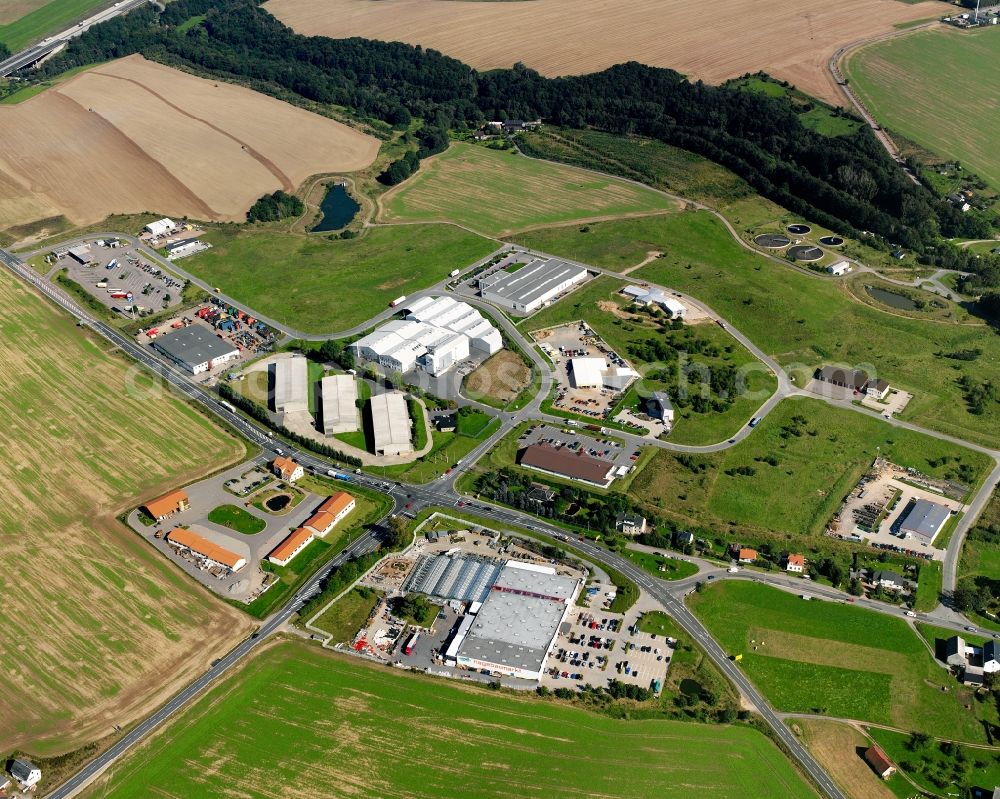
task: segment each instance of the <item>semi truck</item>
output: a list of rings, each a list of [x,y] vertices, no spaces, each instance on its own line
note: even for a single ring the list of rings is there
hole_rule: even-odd
[[[404,654],[408,656],[412,655],[416,643],[419,638],[419,632],[414,632],[410,637],[404,647]]]
[[[349,482],[353,479],[351,475],[346,473],[338,472],[334,472],[333,475],[334,479]]]
[[[401,305],[406,299],[406,295],[403,295],[390,302],[389,307],[395,308]]]

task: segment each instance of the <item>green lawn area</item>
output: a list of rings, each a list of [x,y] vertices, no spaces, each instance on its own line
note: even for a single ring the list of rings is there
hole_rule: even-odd
[[[964,541],[959,564],[959,578],[963,581],[971,580],[978,587],[988,586],[994,597],[1000,596],[1000,492],[994,494],[973,527],[969,531]],[[1000,632],[1000,624],[996,620],[970,610],[967,615],[980,625]],[[993,611],[997,611],[997,603],[993,602]]]
[[[210,511],[207,517],[210,522],[223,526],[246,535],[254,535],[264,530],[267,525],[266,521],[235,505],[229,504],[224,504]]]
[[[184,268],[259,312],[308,333],[333,332],[359,324],[386,308],[394,298],[426,287],[446,277],[452,269],[465,267],[495,250],[495,243],[450,225],[407,225],[372,228],[356,239],[331,241],[323,237],[245,228],[211,230],[205,237],[214,248],[185,260]]]
[[[914,606],[915,611],[931,611],[939,602],[943,579],[941,561],[932,561],[921,564],[918,584]]]
[[[107,0],[49,0],[18,19],[5,25],[0,25],[0,41],[8,47],[12,53],[16,53],[28,45],[40,41],[48,35],[62,31],[76,21],[84,18],[102,6],[111,6]]]
[[[176,796],[211,796],[238,790],[245,799],[272,797],[275,784],[294,795],[377,797],[404,795],[416,799],[493,799],[498,796],[544,796],[556,799],[594,795],[614,799],[637,796],[689,797],[692,784],[715,796],[803,799],[816,796],[777,748],[763,735],[750,727],[705,725],[656,719],[624,720],[596,714],[564,702],[490,691],[445,680],[373,667],[296,642],[283,642],[269,648],[205,695],[178,721],[113,767],[85,796],[119,799],[148,796],[150,785],[166,786]]]
[[[333,643],[349,643],[364,623],[379,601],[380,594],[372,589],[361,587],[355,587],[329,607],[325,612],[313,617],[310,621],[311,625],[331,634]]]
[[[632,282],[647,280],[692,294],[720,313],[762,349],[791,369],[801,387],[817,366],[832,362],[873,367],[875,374],[914,394],[903,418],[982,445],[1000,446],[1000,402],[989,403],[982,415],[971,414],[958,381],[965,373],[978,382],[1000,383],[1000,336],[984,325],[945,323],[895,315],[850,298],[845,288],[827,279],[807,275],[749,252],[732,239],[719,220],[705,212],[688,212],[677,215],[591,224],[585,233],[576,227],[550,229],[517,236],[517,242],[606,268],[619,269],[639,263],[651,249],[667,253],[629,276]],[[971,363],[945,357],[948,353],[979,348],[983,354]]]
[[[1000,75],[995,68],[1000,59],[1000,31],[990,27],[976,31],[961,31],[940,27],[933,30],[921,31],[869,45],[850,54],[845,62],[845,73],[876,118],[888,128],[941,156],[960,160],[965,167],[970,167],[995,188],[1000,188],[1000,157],[995,146],[995,132],[1000,126],[1000,111],[996,103],[983,100],[1000,94]],[[976,91],[955,90],[961,86],[976,86]]]
[[[676,331],[643,313],[630,314],[628,319],[618,317],[629,308],[629,303],[619,292],[628,283],[602,275],[560,302],[532,316],[520,325],[527,331],[535,331],[584,319],[615,350],[629,361],[642,376],[625,395],[621,407],[635,408],[654,391],[665,390],[673,396],[676,415],[674,428],[669,435],[670,442],[695,445],[716,443],[730,437],[748,422],[758,408],[777,389],[777,379],[755,357],[725,331],[714,325],[687,325]],[[732,368],[739,374],[736,397],[722,411],[713,407],[698,412],[692,407],[691,398],[703,390],[700,382],[691,383],[680,378],[678,367],[682,360],[694,371],[696,381],[700,381],[703,366],[710,370]],[[644,359],[650,340],[668,343],[682,356],[661,362]]]
[[[796,595],[751,582],[725,581],[691,595],[690,607],[729,653],[743,656],[740,666],[779,711],[804,712],[882,723],[972,742],[983,742],[985,734],[977,718],[978,706],[967,711],[951,677],[937,665],[920,640],[903,620],[843,604],[823,601],[804,602]],[[946,693],[941,690],[944,685],[953,689]]]
[[[664,580],[679,580],[697,573],[698,568],[694,563],[676,558],[626,548],[621,554],[654,576]]]
[[[910,735],[888,730],[873,728],[867,731],[897,766],[919,785],[936,795],[955,791],[956,787],[970,790],[976,786],[1000,786],[1000,759],[995,752],[985,751],[967,747],[953,747],[948,744],[932,740],[913,747]]]
[[[850,117],[839,115],[834,108],[806,94],[791,86],[783,86],[774,78],[765,78],[757,75],[744,78],[738,78],[726,85],[741,88],[748,91],[757,92],[773,97],[787,97],[795,109],[803,125],[826,136],[850,135],[862,127],[863,123]]]
[[[676,203],[650,190],[610,177],[595,176],[573,168],[526,158],[515,152],[506,152],[466,143],[453,143],[444,153],[423,162],[417,175],[387,194],[383,200],[385,221],[451,221],[487,235],[503,235],[518,229],[596,218],[676,209]]]
[[[820,400],[795,398],[784,400],[761,421],[750,436],[722,452],[687,457],[661,450],[635,479],[630,490],[636,500],[647,503],[666,513],[714,527],[729,521],[778,532],[819,535],[840,504],[879,452],[885,458],[934,476],[946,476],[967,463],[981,480],[989,464],[988,456],[897,427],[849,410],[831,407]]]

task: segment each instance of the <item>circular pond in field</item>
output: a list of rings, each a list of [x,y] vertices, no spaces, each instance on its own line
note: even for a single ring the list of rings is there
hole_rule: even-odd
[[[754,238],[754,242],[759,246],[767,248],[776,249],[782,248],[791,243],[789,237],[782,234],[772,234],[766,233],[758,235]]]
[[[291,502],[291,495],[287,494],[279,494],[269,498],[264,504],[269,511],[278,512],[285,510]]]
[[[792,224],[787,226],[787,230],[794,235],[803,235],[807,234],[811,231],[811,227],[809,225],[801,224]]]

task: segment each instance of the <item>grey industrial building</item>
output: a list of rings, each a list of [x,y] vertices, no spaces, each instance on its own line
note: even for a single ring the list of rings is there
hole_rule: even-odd
[[[322,423],[324,434],[330,436],[341,433],[358,431],[359,425],[357,402],[358,394],[354,376],[344,374],[327,376],[321,379],[321,395]]]
[[[279,359],[272,364],[274,390],[273,394],[274,410],[279,413],[289,414],[294,413],[309,412],[308,397],[309,384],[308,375],[308,362],[306,357],[296,355],[291,357]]]
[[[583,267],[560,260],[535,258],[528,263],[512,272],[500,270],[480,279],[478,285],[482,298],[518,313],[531,313],[564,292],[588,278],[588,271]]]
[[[905,514],[899,526],[900,533],[906,536],[910,536],[930,545],[950,518],[951,512],[948,507],[923,499],[917,499]]]
[[[374,455],[397,455],[412,452],[411,433],[411,422],[404,394],[397,392],[391,392],[373,396],[368,403],[374,442]]]
[[[232,344],[224,340],[208,329],[195,323],[182,329],[157,338],[152,343],[153,348],[175,363],[196,375],[208,371],[214,367],[239,358],[239,351]]]
[[[503,567],[503,561],[482,556],[454,554],[422,555],[404,584],[404,591],[423,593],[439,599],[478,602],[483,602]]]

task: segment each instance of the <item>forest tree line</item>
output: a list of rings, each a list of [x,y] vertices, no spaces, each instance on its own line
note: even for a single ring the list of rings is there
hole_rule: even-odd
[[[265,92],[347,107],[358,115],[403,127],[418,116],[432,133],[477,126],[487,119],[541,118],[549,124],[595,128],[618,134],[642,134],[702,155],[734,171],[762,195],[816,223],[852,237],[869,230],[898,245],[921,253],[941,236],[982,237],[984,220],[963,215],[926,187],[912,183],[865,126],[851,135],[829,137],[806,128],[789,99],[689,81],[674,70],[625,63],[594,74],[550,79],[522,66],[480,73],[457,60],[421,47],[356,38],[338,39],[297,34],[250,0],[176,0],[160,12],[150,5],[90,29],[44,68],[45,74],[138,52],[152,59],[244,83]],[[181,33],[177,25],[198,14],[205,20]],[[399,178],[410,165],[399,165],[391,178]],[[435,149],[421,144],[422,155]]]

